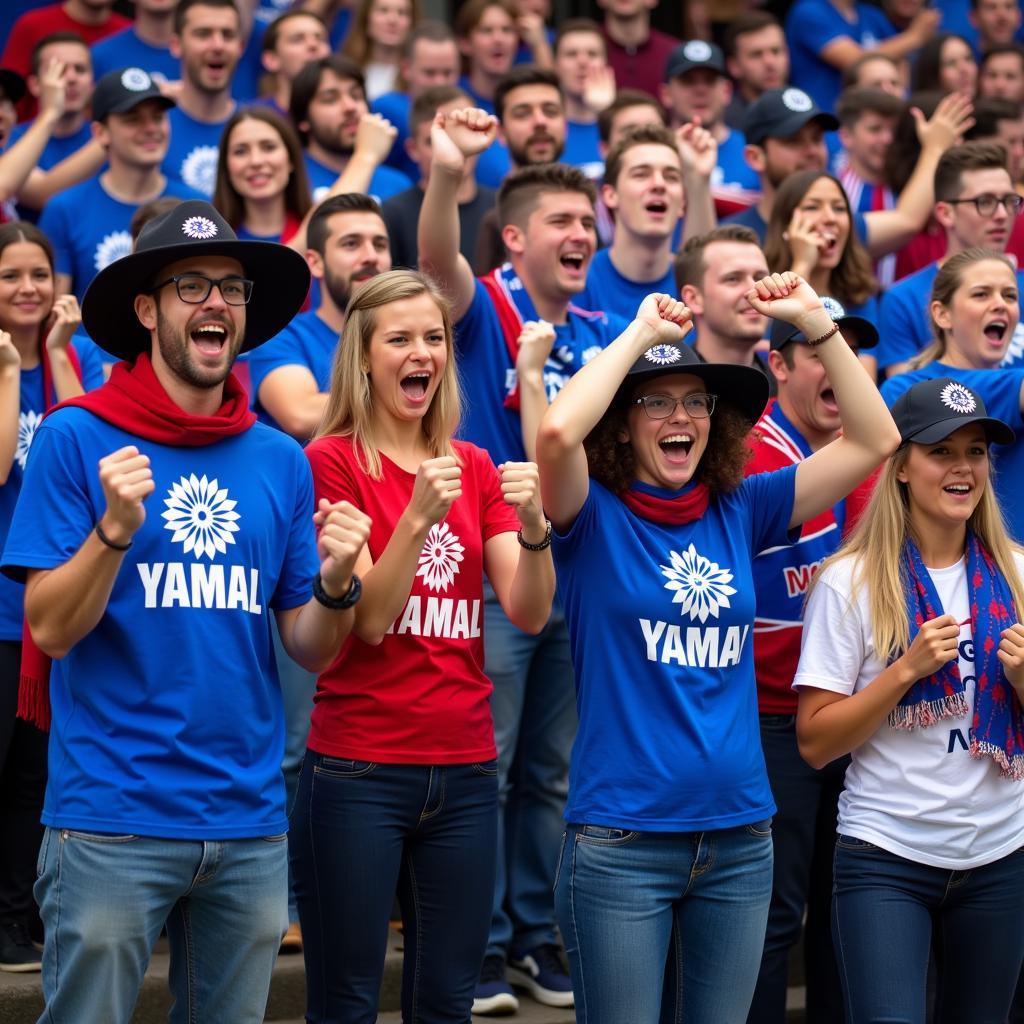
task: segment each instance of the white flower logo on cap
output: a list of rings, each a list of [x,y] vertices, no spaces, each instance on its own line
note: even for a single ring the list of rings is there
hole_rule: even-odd
[[[147,90],[152,87],[152,80],[148,74],[140,68],[136,67],[131,67],[124,70],[120,78],[122,86],[126,89],[135,92],[139,92]]]
[[[958,413],[965,414],[975,412],[977,405],[975,398],[967,388],[958,383],[950,383],[944,387],[939,397],[945,406]]]
[[[845,317],[846,312],[842,304],[837,300],[829,296],[823,296],[821,300],[823,307],[833,321],[836,321]]]
[[[712,51],[710,45],[706,42],[702,40],[691,40],[684,45],[683,54],[687,60],[697,63],[708,61],[712,55]]]
[[[217,235],[218,229],[215,223],[208,218],[200,216],[195,216],[187,218],[182,226],[182,231],[187,237],[195,239],[206,239],[211,238]]]
[[[645,358],[649,361],[657,365],[665,365],[674,363],[679,361],[681,357],[681,353],[676,347],[666,344],[658,344],[645,351]]]
[[[801,113],[811,110],[813,106],[813,102],[809,95],[803,91],[797,88],[787,88],[782,95],[782,102],[790,111]]]

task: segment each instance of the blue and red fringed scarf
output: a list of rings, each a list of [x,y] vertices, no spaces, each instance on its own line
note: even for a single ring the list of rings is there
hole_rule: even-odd
[[[970,751],[972,758],[990,757],[997,763],[1001,775],[1016,780],[1024,779],[1024,719],[1019,701],[996,656],[1002,632],[1017,621],[1011,590],[989,553],[969,530],[966,550],[972,631],[974,640],[976,677]],[[916,681],[889,715],[889,724],[895,728],[908,729],[931,726],[942,719],[965,716],[969,711],[958,661],[956,657],[931,675]],[[909,585],[906,593],[911,642],[923,623],[945,614],[935,587],[916,545],[908,537],[904,549],[904,564]]]

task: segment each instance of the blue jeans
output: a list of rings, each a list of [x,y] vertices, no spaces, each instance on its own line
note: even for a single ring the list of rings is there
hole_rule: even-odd
[[[810,767],[799,754],[794,714],[761,714],[760,736],[777,811],[772,823],[774,855],[773,889],[760,972],[747,1024],[783,1024],[786,1018],[786,1000],[790,951],[804,933],[803,947],[806,984],[806,1024],[835,1024],[844,1018],[843,999],[831,938],[832,871],[839,795],[842,791],[849,756],[838,759],[819,771]]]
[[[170,944],[170,986],[174,1000],[170,1020],[176,1024],[203,1024],[214,1021],[257,1024],[263,1021],[273,967],[286,921],[286,835],[220,841],[176,840],[46,828],[39,856],[39,876],[34,890],[46,931],[41,977],[46,1006],[39,1024],[128,1023],[155,943],[165,922]]]
[[[698,833],[644,833],[592,825],[571,825],[565,834],[556,883],[556,909],[571,968],[577,1024],[683,1024],[741,1024],[745,1021],[758,972],[771,893],[772,847],[770,820],[747,826]]]
[[[497,770],[495,762],[447,766],[387,765],[331,757],[309,750],[304,761],[291,821],[293,870],[302,931],[307,980],[307,1021],[334,1024],[375,1024],[387,944],[389,915],[397,887],[403,915],[404,943],[402,999],[403,1020],[423,1024],[469,1024],[471,1004],[486,945],[490,897],[493,890],[497,807]]]
[[[508,620],[489,586],[485,586],[485,670],[494,686],[491,702],[498,756],[499,811],[498,856],[487,955],[505,955],[511,947],[523,951],[556,940],[552,893],[568,786],[569,757],[578,724],[568,634],[562,610],[556,606],[545,628],[536,636],[521,631]]]
[[[838,963],[850,1024],[884,1021],[888,1024],[924,1024],[926,1017],[926,983],[930,950],[934,952],[938,973],[935,1024],[1004,1024],[1024,956],[1024,848],[990,864],[964,871],[935,868],[907,860],[860,839],[838,835],[835,854],[835,887],[832,922]]]

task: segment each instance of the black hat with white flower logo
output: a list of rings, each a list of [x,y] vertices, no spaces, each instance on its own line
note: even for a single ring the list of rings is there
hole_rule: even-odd
[[[695,69],[707,68],[726,78],[727,74],[722,50],[717,45],[698,39],[693,39],[676,46],[670,53],[666,61],[664,76],[665,81]]]
[[[943,440],[962,427],[971,424],[982,424],[989,441],[998,444],[1011,444],[1015,439],[1015,432],[1001,420],[988,416],[981,396],[969,387],[949,377],[943,377],[916,383],[895,401],[890,410],[904,442],[911,441],[922,444],[930,444]]]
[[[694,349],[684,343],[661,342],[646,350],[629,370],[616,396],[616,401],[625,401],[631,396],[637,386],[647,380],[670,374],[689,374],[700,378],[710,393],[715,395],[720,403],[727,403],[735,407],[748,422],[755,424],[763,412],[769,397],[769,383],[764,373],[754,367],[734,364],[704,362]]]
[[[816,105],[810,96],[800,88],[788,87],[784,89],[768,90],[750,104],[744,115],[743,133],[748,144],[759,145],[767,138],[791,138],[809,122],[818,120],[824,130],[837,130],[840,124],[836,117]]]
[[[128,67],[107,72],[97,82],[93,92],[91,103],[93,121],[102,121],[111,113],[126,113],[146,100],[155,100],[166,109],[175,106],[175,101],[161,92],[157,84],[147,71],[137,67]]]
[[[847,341],[855,345],[857,349],[873,348],[878,343],[879,337],[876,327],[868,319],[854,315],[848,315],[841,302],[830,296],[822,296],[821,301],[825,310],[833,321],[838,324]],[[806,343],[809,339],[799,329],[785,321],[773,320],[770,333],[770,349],[779,350],[791,342]]]
[[[150,292],[172,263],[213,256],[233,258],[241,264],[243,275],[253,281],[252,295],[246,306],[246,327],[242,351],[250,350],[279,333],[301,309],[308,293],[311,278],[306,262],[296,250],[274,242],[239,240],[228,223],[212,205],[202,200],[186,200],[149,222],[139,235],[134,252],[111,263],[97,274],[87,289],[82,304],[82,321],[89,336],[110,353],[128,361],[151,348],[151,332],[138,321],[134,308],[135,296]]]

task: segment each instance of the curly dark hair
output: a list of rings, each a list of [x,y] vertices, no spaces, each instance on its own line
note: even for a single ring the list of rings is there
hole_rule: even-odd
[[[736,408],[727,402],[720,401],[712,416],[708,443],[698,465],[694,479],[704,483],[714,496],[729,493],[737,489],[744,478],[744,469],[753,452],[747,441],[752,426]],[[620,441],[619,434],[626,429],[629,392],[619,397],[584,441],[590,476],[618,496],[635,481],[635,460],[630,442]]]

